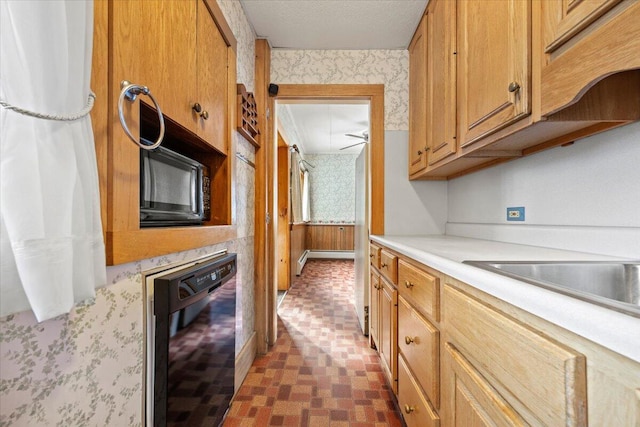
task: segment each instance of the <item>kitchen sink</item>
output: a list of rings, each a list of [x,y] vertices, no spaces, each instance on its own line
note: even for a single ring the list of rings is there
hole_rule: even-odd
[[[640,261],[620,262],[558,262],[492,261],[464,261],[464,263],[557,292],[577,298],[640,318]]]

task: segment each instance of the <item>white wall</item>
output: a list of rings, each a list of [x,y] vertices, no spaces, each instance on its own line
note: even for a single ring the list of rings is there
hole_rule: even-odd
[[[447,217],[447,181],[408,181],[408,131],[385,131],[385,235],[407,235],[444,234]],[[372,171],[373,175],[377,171]]]
[[[640,123],[635,123],[581,140],[568,147],[560,147],[449,181],[448,188],[448,215],[447,234],[481,238],[640,258]],[[506,223],[506,207],[525,206],[525,223]]]

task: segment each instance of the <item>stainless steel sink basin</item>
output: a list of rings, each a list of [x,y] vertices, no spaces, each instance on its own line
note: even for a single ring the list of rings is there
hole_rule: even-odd
[[[548,289],[628,314],[640,318],[640,261],[623,262],[534,262],[466,261],[464,263]]]

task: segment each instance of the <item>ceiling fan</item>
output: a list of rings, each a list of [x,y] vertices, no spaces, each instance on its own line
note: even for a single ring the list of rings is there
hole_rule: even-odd
[[[367,131],[363,131],[362,134],[358,134],[348,133],[344,135],[352,137],[362,139],[363,141],[344,147],[343,147],[338,150],[343,150],[349,148],[359,145],[363,144],[368,143],[369,139],[369,134]]]

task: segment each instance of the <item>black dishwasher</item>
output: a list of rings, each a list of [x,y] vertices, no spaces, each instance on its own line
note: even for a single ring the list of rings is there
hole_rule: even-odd
[[[154,279],[155,351],[154,371],[153,426],[218,426],[222,424],[234,393],[235,374],[236,292],[236,254],[228,254]]]

